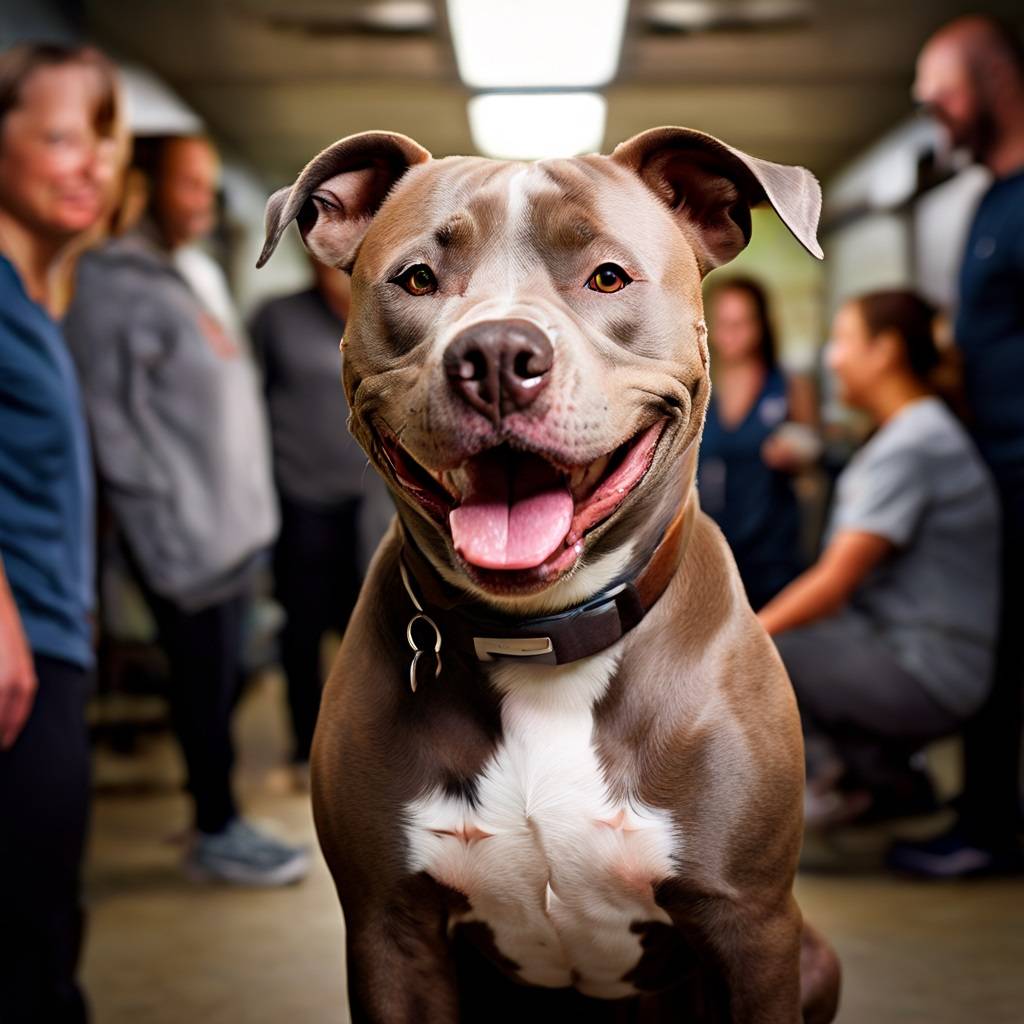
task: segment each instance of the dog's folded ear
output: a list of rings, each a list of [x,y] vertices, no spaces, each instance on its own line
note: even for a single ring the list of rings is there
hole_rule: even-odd
[[[373,217],[394,185],[412,165],[431,160],[431,154],[413,140],[401,134],[384,132],[366,132],[339,140],[311,160],[292,186],[280,189],[271,196],[266,206],[266,239],[256,267],[262,267],[273,253],[284,231],[293,220],[297,220],[305,246],[323,263],[337,267],[349,264]]]
[[[806,168],[778,164],[747,155],[704,133],[687,128],[664,127],[648,130],[618,145],[610,158],[636,172],[650,189],[667,204],[675,216],[693,227],[698,245],[698,260],[702,274],[733,259],[749,242],[751,231],[750,208],[767,199],[797,240],[816,258],[824,258],[816,234],[821,208],[821,189],[815,177]]]

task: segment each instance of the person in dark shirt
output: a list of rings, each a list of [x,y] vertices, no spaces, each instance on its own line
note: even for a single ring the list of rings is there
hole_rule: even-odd
[[[760,285],[748,278],[730,278],[711,292],[707,304],[710,316],[710,342],[714,387],[702,438],[697,477],[701,506],[719,525],[732,551],[752,607],[759,610],[801,571],[799,510],[792,477],[793,455],[778,430],[786,424],[813,419],[813,403],[789,382],[779,367],[766,294]]]
[[[1017,838],[1020,816],[1019,784],[1022,692],[1024,688],[1024,442],[1024,102],[1024,46],[1011,30],[996,20],[973,15],[952,21],[929,40],[919,57],[914,97],[941,122],[953,146],[966,149],[993,174],[993,181],[976,211],[962,262],[955,336],[963,357],[965,392],[973,437],[994,476],[1002,502],[1003,528],[1001,631],[991,698],[964,734],[964,786],[954,830],[927,842],[895,844],[888,857],[893,867],[928,877],[950,877],[1021,870],[1022,864]]]
[[[292,763],[283,776],[281,789],[308,785],[308,764],[322,687],[321,642],[329,629],[343,633],[360,589],[360,526],[367,465],[366,457],[347,429],[348,409],[341,381],[340,344],[350,301],[349,275],[313,261],[314,287],[271,300],[258,310],[250,331],[263,371],[270,419],[275,480],[280,501],[282,525],[274,555],[275,595],[287,614],[281,637],[281,659],[286,681],[293,731]]]
[[[0,54],[0,1020],[14,1024],[79,1024],[88,1016],[75,976],[83,931],[78,883],[88,818],[89,752],[85,715],[93,662],[90,616],[93,602],[93,494],[89,445],[74,368],[56,320],[56,283],[69,252],[101,219],[111,201],[126,147],[120,127],[114,67],[95,50],[24,44]]]

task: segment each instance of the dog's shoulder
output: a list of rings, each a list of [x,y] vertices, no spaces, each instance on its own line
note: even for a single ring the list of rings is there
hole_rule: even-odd
[[[685,778],[707,780],[707,772],[718,775],[720,765],[728,765],[734,781],[753,795],[773,786],[787,805],[799,789],[801,765],[799,721],[792,689],[774,645],[750,608],[731,554],[718,528],[703,514],[698,519],[680,569],[665,595],[630,639],[599,716],[602,738],[609,746],[653,746],[669,753],[658,762],[664,767],[664,777],[645,781],[668,786],[682,806],[690,800],[672,780]]]
[[[698,512],[682,561],[669,587],[641,625],[628,649],[630,659],[647,656],[660,660],[667,659],[682,671],[692,673],[699,668],[701,673],[727,672],[736,660],[755,663],[764,670],[766,679],[777,677],[782,667],[773,653],[774,647],[751,609],[733,556],[719,528],[705,513]]]

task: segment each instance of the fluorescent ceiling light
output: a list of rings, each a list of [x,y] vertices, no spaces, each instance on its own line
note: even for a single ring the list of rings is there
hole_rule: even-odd
[[[435,15],[433,4],[426,0],[377,0],[377,2],[365,4],[359,12],[360,20],[369,27],[384,31],[405,32],[426,32],[434,27]]]
[[[408,35],[428,33],[436,28],[438,20],[437,11],[433,0],[352,0],[344,4],[334,0],[243,0],[243,6],[254,6],[260,8],[259,14],[273,27],[323,36],[348,35],[359,33],[376,33],[386,35]]]
[[[468,113],[472,137],[478,150],[488,156],[510,159],[535,159],[549,157],[566,157],[599,150],[603,140],[606,110],[606,102],[600,94],[576,92],[572,93],[501,93],[480,95],[470,100]]]
[[[812,12],[812,5],[806,0],[653,0],[647,4],[644,15],[650,26],[662,31],[696,32],[716,29],[774,27],[807,20]]]
[[[477,89],[528,88],[588,88],[606,85],[616,74],[629,0],[447,0],[448,18],[460,76],[469,87]]]

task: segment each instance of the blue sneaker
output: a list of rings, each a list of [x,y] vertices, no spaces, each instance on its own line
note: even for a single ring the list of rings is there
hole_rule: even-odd
[[[1019,874],[1024,870],[1024,860],[1018,848],[996,849],[974,843],[955,828],[930,840],[894,842],[886,854],[886,865],[896,871],[924,879],[949,880]]]
[[[305,847],[293,846],[263,832],[240,818],[236,818],[220,833],[212,834],[197,832],[183,866],[186,876],[195,881],[209,881],[251,886],[282,886],[299,882],[308,872],[311,861],[309,850]]]

